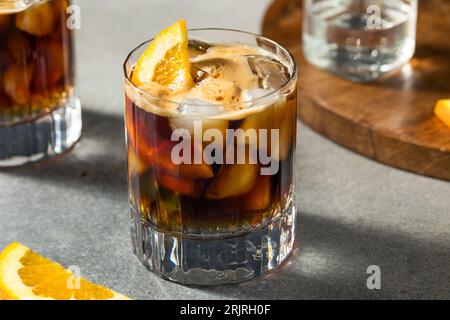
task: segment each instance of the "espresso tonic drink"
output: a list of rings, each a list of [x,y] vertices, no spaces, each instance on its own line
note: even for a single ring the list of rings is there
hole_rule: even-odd
[[[241,282],[263,274],[279,266],[290,254],[294,240],[295,217],[294,196],[294,159],[296,139],[296,70],[294,61],[286,50],[270,40],[243,32],[224,30],[197,30],[186,33],[182,20],[165,30],[155,39],[142,45],[131,53],[125,64],[126,82],[126,105],[125,109],[127,142],[130,209],[134,252],[148,269],[163,277],[180,283],[206,285]],[[162,60],[152,61],[156,56]]]
[[[65,152],[79,139],[81,130],[81,118],[79,102],[74,93],[74,61],[72,32],[70,28],[69,0],[33,1],[14,0],[0,3],[0,166],[13,166],[43,159]]]

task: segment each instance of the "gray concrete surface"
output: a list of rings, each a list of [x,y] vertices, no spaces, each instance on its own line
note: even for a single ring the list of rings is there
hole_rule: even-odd
[[[144,269],[132,255],[129,242],[123,128],[123,96],[121,64],[129,50],[178,18],[186,18],[191,27],[231,27],[257,32],[268,0],[187,1],[163,0],[97,1],[77,0],[82,9],[82,29],[78,34],[78,60],[80,87],[84,111],[84,136],[73,152],[58,161],[0,172],[0,249],[16,240],[65,265],[77,265],[88,278],[137,299],[236,299],[389,298],[450,298],[450,184],[393,169],[354,154],[328,141],[301,125],[298,132],[297,179],[299,218],[297,249],[287,265],[265,279],[241,285],[210,288],[190,288],[163,281]],[[369,265],[380,265],[382,276],[382,289],[371,291],[366,288],[366,270]]]

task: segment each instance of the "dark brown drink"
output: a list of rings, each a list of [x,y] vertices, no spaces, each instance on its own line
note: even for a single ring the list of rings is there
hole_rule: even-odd
[[[50,111],[60,104],[61,100],[66,98],[72,94],[74,84],[73,69],[73,51],[71,37],[71,31],[66,27],[68,0],[52,0],[37,5],[19,13],[5,14],[0,14],[0,84],[0,95],[1,99],[0,110],[0,117],[3,121],[30,118]]]
[[[54,155],[69,149],[78,138],[81,125],[79,103],[74,94],[74,55],[72,33],[67,24],[69,0],[57,0],[41,1],[29,7],[20,0],[11,2],[9,9],[5,4],[0,11],[0,138],[4,141],[0,145],[0,166],[16,165]],[[40,123],[33,128],[29,124],[36,122]],[[36,138],[34,142],[29,139],[45,136],[49,138]],[[54,138],[57,130],[61,138]],[[58,115],[52,114],[59,111]]]
[[[278,172],[274,175],[261,175],[259,168],[264,166],[258,159],[257,164],[188,164],[174,165],[171,160],[171,152],[177,142],[170,141],[173,129],[168,118],[145,111],[136,105],[127,96],[126,107],[126,114],[128,149],[130,194],[132,208],[141,216],[144,221],[166,231],[174,231],[192,235],[208,235],[231,234],[237,232],[243,232],[263,226],[280,213],[292,196],[293,176],[293,160],[295,149],[296,115],[296,94],[294,90],[287,98],[282,107],[278,106],[279,119],[273,119],[253,129],[279,129],[284,140],[280,143],[285,145]],[[229,121],[228,129],[240,129],[247,119],[242,119]],[[264,122],[268,117],[265,113],[272,113],[270,106],[259,114],[255,114],[248,117],[260,117]],[[236,143],[230,147],[236,148]]]
[[[295,65],[289,53],[269,40],[248,34],[224,30],[199,30],[201,40],[191,38],[188,45],[190,57],[189,61],[193,83],[175,90],[155,82],[139,86],[132,82],[135,65],[132,52],[125,66],[127,79],[125,116],[127,140],[129,193],[134,252],[149,269],[164,277],[180,283],[213,284],[237,282],[249,279],[279,265],[289,254],[293,246],[295,219],[294,188],[294,164],[296,140],[296,110],[297,102]],[[218,37],[245,37],[250,45],[240,43],[218,43],[202,41],[209,34],[219,33]],[[144,49],[137,48],[136,56]]]

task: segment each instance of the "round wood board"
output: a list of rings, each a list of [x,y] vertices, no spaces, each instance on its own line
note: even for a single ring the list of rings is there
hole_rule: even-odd
[[[420,174],[450,181],[450,129],[434,116],[433,111],[437,100],[450,97],[450,0],[430,0],[420,1],[416,55],[413,59],[399,70],[373,82],[362,84],[349,81],[309,65],[303,58],[301,46],[302,0],[275,0],[267,11],[263,24],[263,34],[286,46],[295,56],[299,65],[299,112],[301,120],[316,131],[343,146],[383,163]]]

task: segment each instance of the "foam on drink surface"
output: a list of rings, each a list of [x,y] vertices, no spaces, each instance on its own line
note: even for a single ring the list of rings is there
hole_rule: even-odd
[[[239,44],[230,45],[210,44],[195,40],[190,40],[190,58],[195,85],[187,90],[175,92],[154,83],[150,83],[139,90],[127,83],[127,96],[139,107],[147,111],[166,117],[179,117],[188,114],[195,114],[206,118],[234,120],[244,118],[249,115],[258,112],[274,103],[279,102],[284,97],[274,93],[287,83],[293,70],[288,70],[284,62],[276,60],[275,55],[259,47],[252,47]]]

